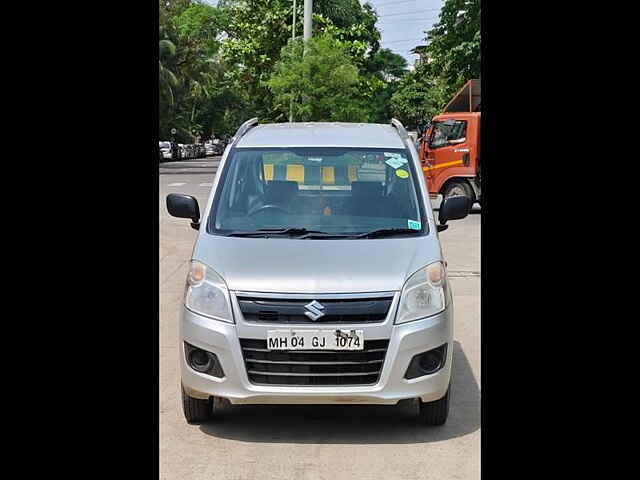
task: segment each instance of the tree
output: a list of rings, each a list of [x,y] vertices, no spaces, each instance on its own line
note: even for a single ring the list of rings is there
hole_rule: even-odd
[[[292,104],[295,121],[341,121],[354,122],[367,121],[368,115],[359,98],[357,89],[359,81],[358,70],[347,53],[346,47],[336,39],[328,35],[322,35],[311,39],[305,44],[299,39],[292,41],[282,50],[281,59],[276,65],[273,73],[266,86],[273,92],[275,103],[282,112],[287,112]]]
[[[313,17],[314,27],[314,35],[329,34],[344,44],[357,67],[364,73],[367,71],[367,62],[379,49],[380,33],[375,25],[378,19],[376,12],[370,4],[360,5],[358,0],[315,0],[314,5],[314,13]]]
[[[407,71],[407,62],[405,58],[395,53],[388,49],[381,49],[371,56],[367,66],[367,71],[377,74],[383,79],[387,81],[392,81],[399,80]]]
[[[293,0],[221,0],[220,7],[226,10],[229,22],[224,29],[228,36],[223,45],[223,55],[226,62],[231,68],[226,73],[227,80],[235,85],[235,89],[242,98],[242,109],[247,112],[247,117],[256,116],[265,121],[286,121],[289,111],[275,104],[271,89],[267,88],[267,83],[280,56],[282,49],[292,37]],[[370,5],[361,6],[358,0],[314,0],[313,36],[330,34],[342,43],[354,64],[363,71],[367,58],[379,49],[380,34],[375,25],[378,18]],[[301,37],[303,30],[303,0],[298,0],[297,5],[296,20],[296,33]]]
[[[397,90],[392,96],[390,100],[391,108],[393,115],[402,121],[407,128],[414,129],[419,125],[423,125],[435,115],[440,112],[442,107],[446,101],[446,87],[440,79],[427,79],[421,71],[417,70],[406,75],[400,80],[400,84]]]
[[[159,132],[161,138],[169,138],[171,128],[177,128],[177,140],[188,144],[193,141],[193,133],[208,136],[215,121],[214,117],[223,115],[209,108],[225,90],[220,85],[224,69],[220,62],[219,55],[221,26],[225,23],[224,12],[209,5],[188,0],[160,1],[160,44],[159,81],[160,85]]]
[[[439,21],[426,35],[427,46],[421,49],[423,60],[414,71],[403,78],[398,89],[391,98],[391,108],[394,114],[411,128],[425,123],[442,110],[451,97],[466,81],[480,76],[480,0],[446,0],[440,14]]]
[[[450,95],[456,92],[469,79],[478,78],[480,74],[481,56],[480,42],[481,44],[480,21],[481,6],[480,0],[446,0],[440,13],[439,22],[426,34],[427,45],[425,51],[430,72],[434,76],[439,76],[447,82],[447,90]]]
[[[303,59],[299,40],[286,48],[291,39],[293,0],[221,0],[215,8],[198,0],[160,0],[160,59],[159,68],[160,102],[160,136],[168,139],[170,129],[177,128],[177,140],[190,144],[194,130],[207,138],[212,131],[217,135],[231,135],[240,123],[256,115],[263,122],[288,120],[289,114],[289,99],[293,99],[297,119],[389,122],[391,114],[391,100],[406,72],[406,60],[390,51],[379,48],[380,33],[376,27],[377,15],[371,4],[360,5],[360,0],[314,0],[314,38],[311,57]],[[296,33],[301,37],[303,30],[303,0],[298,0]],[[293,65],[302,69],[294,75]]]
[[[241,99],[240,110],[246,112],[246,118],[256,116],[263,120],[279,120],[278,116],[279,112],[274,108],[272,94],[265,84],[279,58],[281,50],[291,36],[292,2],[281,0],[228,0],[220,5],[226,10],[229,21],[225,27],[226,38],[222,50],[224,61],[230,67],[225,73],[225,80]]]

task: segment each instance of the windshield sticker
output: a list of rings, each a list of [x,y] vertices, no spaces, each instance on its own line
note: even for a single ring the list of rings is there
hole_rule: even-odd
[[[402,179],[405,179],[409,177],[409,173],[406,170],[402,169],[397,169],[395,173],[397,174],[395,175]]]
[[[411,229],[417,230],[421,230],[421,222],[419,221],[412,220],[408,220],[408,228]]]
[[[384,156],[390,158],[400,158],[401,156],[401,154],[400,153],[390,152],[384,152]]]
[[[398,157],[394,157],[385,161],[385,163],[392,167],[392,168],[397,169],[399,168],[408,162],[406,159]]]

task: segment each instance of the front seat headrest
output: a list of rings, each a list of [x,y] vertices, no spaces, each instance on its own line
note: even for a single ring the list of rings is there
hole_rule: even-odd
[[[353,196],[364,197],[377,197],[382,196],[383,191],[383,187],[382,183],[378,182],[372,182],[356,181],[351,183],[352,193]]]
[[[298,183],[295,181],[278,181],[271,181],[267,183],[266,193],[266,197],[269,201],[280,202],[289,200],[293,196],[298,193]]]

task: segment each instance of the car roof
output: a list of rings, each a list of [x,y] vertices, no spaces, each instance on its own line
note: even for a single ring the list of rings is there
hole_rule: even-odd
[[[316,122],[308,122],[304,123],[282,123],[262,124],[250,129],[240,140],[237,145],[238,148],[263,147],[358,147],[381,148],[405,148],[403,141],[395,128],[389,124],[351,123],[334,122],[330,123]]]

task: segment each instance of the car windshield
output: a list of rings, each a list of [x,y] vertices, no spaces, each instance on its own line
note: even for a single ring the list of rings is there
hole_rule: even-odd
[[[160,148],[171,148],[170,142],[160,142]]]
[[[281,229],[298,229],[295,233],[304,234],[300,229],[337,235],[353,235],[383,229],[402,229],[398,233],[424,232],[422,209],[416,193],[416,174],[406,149],[320,148],[235,148],[221,176],[222,188],[218,189],[208,224],[208,232],[222,235]]]

